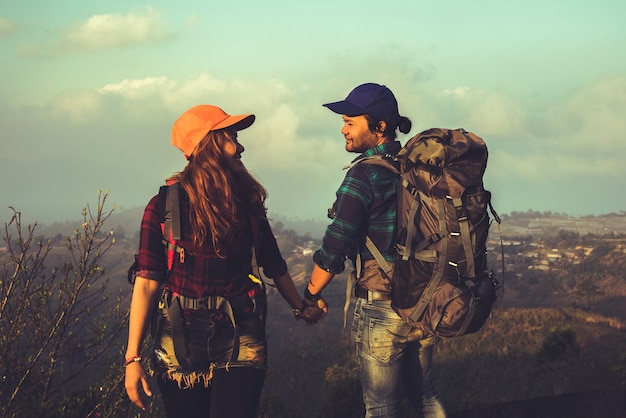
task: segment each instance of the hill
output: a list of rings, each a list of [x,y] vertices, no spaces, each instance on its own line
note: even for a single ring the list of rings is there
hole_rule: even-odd
[[[509,214],[502,214],[502,233],[504,237],[529,237],[540,238],[547,236],[554,235],[562,230],[584,235],[588,234],[603,235],[611,233],[616,234],[626,234],[626,212],[616,213],[594,216],[574,217],[564,214],[545,212],[528,211],[526,212],[513,212]],[[268,218],[275,224],[280,224],[282,228],[295,231],[299,236],[307,236],[314,239],[321,239],[330,220],[322,217],[318,219],[302,219],[289,217],[276,213],[269,213]],[[108,222],[108,226],[124,236],[130,238],[134,237],[138,232],[143,212],[143,207],[114,211]],[[42,225],[42,234],[48,237],[53,237],[58,234],[65,235],[71,234],[79,221],[66,221]],[[492,228],[492,236],[497,233],[496,228]]]
[[[530,213],[504,217],[502,249],[498,238],[492,238],[491,265],[498,269],[498,277],[504,277],[505,286],[490,320],[478,334],[440,343],[435,353],[437,385],[452,418],[497,417],[609,417],[626,416],[624,389],[626,385],[626,244],[621,227],[624,215],[572,219],[562,215]],[[270,371],[263,395],[264,417],[359,417],[362,406],[358,379],[349,341],[349,327],[343,328],[343,307],[345,300],[345,275],[339,275],[323,293],[332,308],[327,318],[313,328],[294,321],[289,308],[273,288],[269,288],[268,334],[270,355]],[[125,274],[137,247],[137,237],[132,226],[143,211],[126,211],[107,220],[118,240],[105,258],[104,266],[113,291],[124,289],[127,307],[130,288]],[[310,254],[321,243],[309,234],[301,235],[280,221],[274,221],[274,231],[298,288],[302,289],[312,266]],[[58,266],[65,256],[61,231],[47,228],[54,247],[49,261]],[[590,232],[599,222],[616,226],[605,234]],[[77,226],[67,223],[60,226],[71,232]],[[498,266],[505,264],[504,274]]]

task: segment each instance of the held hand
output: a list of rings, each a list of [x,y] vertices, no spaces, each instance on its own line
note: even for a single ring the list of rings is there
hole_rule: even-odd
[[[325,300],[321,298],[315,301],[310,300],[305,298],[303,302],[303,308],[299,318],[303,319],[309,325],[315,324],[325,317],[328,311],[328,305]]]
[[[151,398],[152,394],[149,384],[147,376],[140,361],[130,363],[126,366],[125,381],[125,387],[129,398],[136,406],[145,411],[146,408],[140,394],[139,387],[140,382],[144,393]]]

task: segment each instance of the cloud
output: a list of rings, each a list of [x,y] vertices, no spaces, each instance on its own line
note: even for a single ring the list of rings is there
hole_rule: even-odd
[[[33,56],[46,56],[73,53],[82,53],[117,48],[122,48],[137,45],[161,42],[175,36],[167,30],[167,25],[161,14],[149,6],[143,13],[133,13],[123,14],[119,13],[94,15],[68,29],[61,31],[58,38],[54,42],[22,45],[19,49],[20,55]]]
[[[511,133],[525,132],[528,128],[526,112],[518,101],[499,91],[487,91],[466,86],[458,86],[443,89],[430,102],[438,119],[436,125],[455,128],[462,127],[478,134],[486,139],[496,137],[503,138],[512,137]]]
[[[101,105],[96,95],[90,92],[81,92],[72,94],[65,94],[58,97],[50,104],[50,115],[58,120],[64,121],[66,120],[72,124],[86,124],[101,116]]]
[[[118,13],[97,15],[90,17],[87,21],[64,33],[56,46],[57,51],[66,49],[87,51],[154,42],[163,40],[168,37],[166,25],[159,13],[149,7],[143,15],[131,13],[124,15]]]
[[[117,107],[127,108],[126,115],[136,112],[150,112],[159,113],[158,108],[167,109],[174,115],[178,115],[191,106],[201,103],[217,104],[230,114],[254,113],[258,116],[253,129],[241,135],[244,140],[249,137],[247,159],[272,170],[283,172],[307,166],[309,170],[321,169],[328,162],[328,158],[336,158],[341,141],[337,139],[339,132],[332,138],[327,135],[329,116],[318,101],[302,100],[301,92],[276,79],[259,82],[245,81],[240,79],[226,80],[207,72],[192,76],[181,82],[176,82],[163,76],[129,80],[108,84],[98,89],[98,93],[104,97],[116,97],[115,102]],[[70,116],[78,111],[69,106],[63,106]],[[337,159],[337,168],[342,166],[342,160]],[[310,159],[309,155],[317,155],[321,158]]]
[[[10,20],[2,16],[0,16],[0,36],[7,36],[15,32],[17,29],[16,25]]]
[[[152,95],[162,89],[172,85],[173,83],[168,80],[167,77],[162,76],[158,77],[147,77],[143,79],[138,79],[132,80],[126,79],[117,83],[111,83],[97,89],[97,93],[104,94],[114,93],[129,99],[138,98],[148,94]]]
[[[626,144],[622,133],[626,131],[626,77],[608,75],[599,78],[578,91],[564,103],[549,108],[547,114],[553,132],[558,133],[562,136],[562,142],[565,147],[578,151],[587,149],[593,153],[607,153],[613,158],[626,153]]]
[[[368,57],[346,58],[337,63],[326,63],[292,78],[286,76],[257,79],[241,75],[225,77],[214,71],[196,72],[184,78],[173,78],[160,74],[139,78],[120,79],[90,90],[67,92],[51,100],[27,118],[22,108],[1,117],[7,138],[15,136],[5,155],[20,155],[28,148],[28,159],[49,174],[26,182],[19,190],[45,190],[44,182],[68,184],[66,189],[81,193],[80,202],[90,200],[92,191],[99,188],[112,190],[112,201],[124,207],[143,206],[164,178],[185,165],[182,156],[169,143],[171,124],[185,109],[200,103],[217,104],[231,114],[256,113],[255,125],[239,135],[244,147],[243,161],[268,189],[270,196],[268,205],[271,212],[303,218],[316,217],[323,219],[344,174],[341,167],[356,156],[344,151],[340,117],[322,107],[322,103],[342,99],[355,85],[369,81],[386,83],[396,94],[402,114],[409,116],[415,124],[411,134],[435,126],[468,128],[486,139],[490,152],[487,185],[497,198],[499,212],[530,209],[560,211],[586,213],[606,213],[626,204],[626,200],[606,190],[621,190],[621,180],[626,174],[620,159],[626,150],[620,135],[626,128],[622,115],[626,114],[626,77],[607,76],[581,87],[569,96],[536,107],[504,90],[494,90],[482,85],[433,86],[428,80],[430,65],[412,62],[404,55],[397,53],[383,68],[370,69]],[[3,173],[19,172],[18,162],[5,159]],[[13,202],[19,193],[5,186],[0,193]],[[577,185],[585,188],[589,197],[579,204]],[[54,179],[66,171],[70,166],[76,175],[72,178]]]

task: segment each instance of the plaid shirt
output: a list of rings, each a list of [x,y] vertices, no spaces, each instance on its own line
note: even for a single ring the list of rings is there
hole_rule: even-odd
[[[373,164],[360,163],[353,166],[347,173],[336,194],[334,221],[327,227],[322,246],[314,255],[313,260],[318,266],[331,273],[338,274],[344,270],[344,264],[346,257],[355,262],[357,250],[361,252],[362,261],[374,259],[364,243],[366,235],[370,238],[388,261],[394,261],[396,252],[394,248],[397,223],[397,196],[396,192],[398,176],[386,168]],[[353,161],[373,155],[396,155],[402,146],[399,141],[393,141],[378,146],[366,151]]]
[[[178,243],[184,250],[184,260],[182,264],[178,253],[174,258],[174,263],[168,278],[166,254],[162,241],[163,237],[161,227],[165,215],[158,195],[152,198],[145,209],[141,225],[139,250],[137,258],[137,276],[164,282],[170,290],[188,297],[197,298],[213,295],[232,296],[245,294],[254,286],[248,275],[252,273],[251,263],[252,257],[253,235],[251,222],[248,221],[236,247],[227,249],[225,256],[219,257],[210,243],[200,248],[193,245],[190,225],[188,219],[189,201],[181,187],[181,239]],[[263,269],[264,275],[270,278],[279,277],[287,272],[287,266],[279,250],[267,219],[257,218],[259,227],[259,243],[256,256],[258,265]],[[210,236],[207,241],[211,243]]]

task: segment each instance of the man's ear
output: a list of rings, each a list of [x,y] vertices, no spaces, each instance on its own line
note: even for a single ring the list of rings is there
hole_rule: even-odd
[[[379,121],[376,127],[376,128],[375,132],[378,134],[383,135],[385,131],[386,127],[386,122],[384,121]]]

